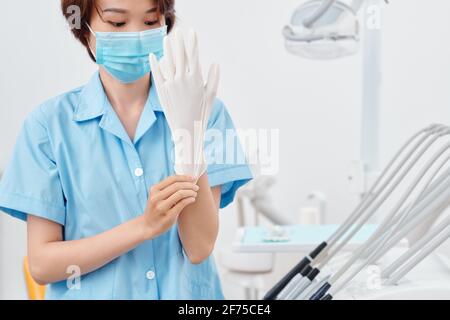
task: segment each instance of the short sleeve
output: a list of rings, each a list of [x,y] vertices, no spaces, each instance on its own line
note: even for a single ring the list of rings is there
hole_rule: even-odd
[[[248,164],[233,122],[227,110],[221,101],[216,100],[212,114],[210,118],[206,135],[205,152],[208,165],[208,178],[211,187],[221,186],[221,199],[220,208],[224,208],[232,202],[238,189],[247,183],[253,178],[251,170]]]
[[[0,210],[16,218],[26,221],[28,213],[30,214],[50,220],[62,225],[65,225],[65,202],[57,166],[54,158],[42,112],[38,109],[28,116],[23,125],[14,149],[13,155],[8,167],[4,173],[0,182]]]

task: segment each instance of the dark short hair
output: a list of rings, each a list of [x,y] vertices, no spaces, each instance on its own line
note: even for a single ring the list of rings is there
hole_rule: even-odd
[[[61,9],[63,14],[67,20],[72,17],[71,7],[74,6],[80,8],[81,22],[80,28],[72,28],[72,32],[76,39],[80,41],[87,50],[89,55],[94,62],[95,58],[89,49],[88,42],[86,35],[89,31],[86,23],[89,23],[93,12],[95,9],[95,0],[61,0]],[[169,33],[173,27],[175,23],[175,11],[174,7],[175,3],[175,0],[155,0],[159,8],[159,12],[165,16],[167,26]]]

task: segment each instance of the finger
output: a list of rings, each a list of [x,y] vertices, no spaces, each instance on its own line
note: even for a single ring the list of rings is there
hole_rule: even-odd
[[[173,80],[173,73],[172,75],[167,66],[168,63],[166,57],[164,57],[160,60],[159,61],[159,69],[161,74],[165,81],[166,82],[172,80]]]
[[[173,215],[176,216],[180,214],[188,205],[193,204],[196,200],[195,198],[191,197],[192,198],[187,198],[183,200],[178,203],[169,211],[169,215]]]
[[[208,122],[210,118],[214,105],[214,101],[216,97],[218,89],[220,77],[220,68],[218,64],[213,64],[209,70],[208,79],[206,85],[205,84],[206,90],[206,103],[203,107],[201,118],[204,125],[204,130],[206,130],[208,126]]]
[[[154,189],[158,191],[160,191],[166,188],[170,185],[179,182],[192,182],[194,181],[194,177],[185,175],[175,175],[168,178],[153,186]]]
[[[170,210],[179,202],[187,198],[196,198],[198,193],[192,190],[180,190],[175,193],[168,198],[168,199],[161,202],[161,207],[164,212],[166,212]]]
[[[196,71],[198,71],[200,65],[199,60],[199,56],[198,41],[196,33],[192,28],[189,32],[188,39],[186,46],[186,48],[188,63],[189,71],[192,73]]]
[[[210,69],[206,86],[207,105],[207,109],[205,121],[208,121],[211,114],[215,98],[216,98],[220,79],[220,68],[218,64],[213,64]]]
[[[206,91],[208,95],[208,98],[213,100],[216,97],[218,89],[220,77],[220,68],[218,64],[213,64],[210,69],[209,71],[208,78],[206,86]]]
[[[178,182],[173,184],[162,190],[156,195],[155,200],[158,201],[166,200],[171,196],[177,192],[181,190],[189,190],[196,191],[196,193],[199,189],[199,187],[195,184],[191,182]]]
[[[160,66],[156,57],[152,52],[149,56],[149,57],[151,68],[152,73],[156,83],[160,86],[164,84],[165,81],[161,71]]]
[[[179,77],[186,73],[186,54],[185,49],[184,38],[182,33],[180,30],[176,30],[174,34],[173,41],[174,48],[175,64],[175,77]]]
[[[175,65],[174,60],[173,49],[171,43],[170,38],[166,36],[164,39],[164,49],[165,65],[166,79],[170,81],[174,79],[175,75]]]
[[[153,78],[154,81],[153,81],[152,85],[156,85],[155,86],[160,102],[161,106],[162,106],[166,113],[168,113],[168,101],[165,90],[164,91],[165,81],[164,76],[162,73],[160,64],[157,60],[156,56],[154,54],[150,54],[150,58],[151,70]]]

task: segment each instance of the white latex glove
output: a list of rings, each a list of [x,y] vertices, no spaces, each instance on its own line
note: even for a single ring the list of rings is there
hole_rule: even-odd
[[[172,134],[175,146],[175,173],[181,175],[191,175],[198,178],[206,172],[207,166],[204,154],[204,140],[208,122],[216,95],[219,82],[219,67],[216,63],[210,69],[207,84],[204,83],[201,67],[199,61],[199,54],[197,37],[195,32],[191,30],[185,38],[180,30],[174,30],[169,37],[164,38],[164,56],[159,62],[154,54],[150,55],[151,68],[157,92]]]

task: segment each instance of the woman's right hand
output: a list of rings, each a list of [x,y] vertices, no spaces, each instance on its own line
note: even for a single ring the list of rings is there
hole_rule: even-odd
[[[168,178],[155,185],[151,188],[148,203],[142,218],[144,219],[144,238],[147,240],[154,238],[162,234],[171,228],[176,222],[180,213],[189,205],[195,202],[199,188],[195,183],[195,177],[176,175]]]

